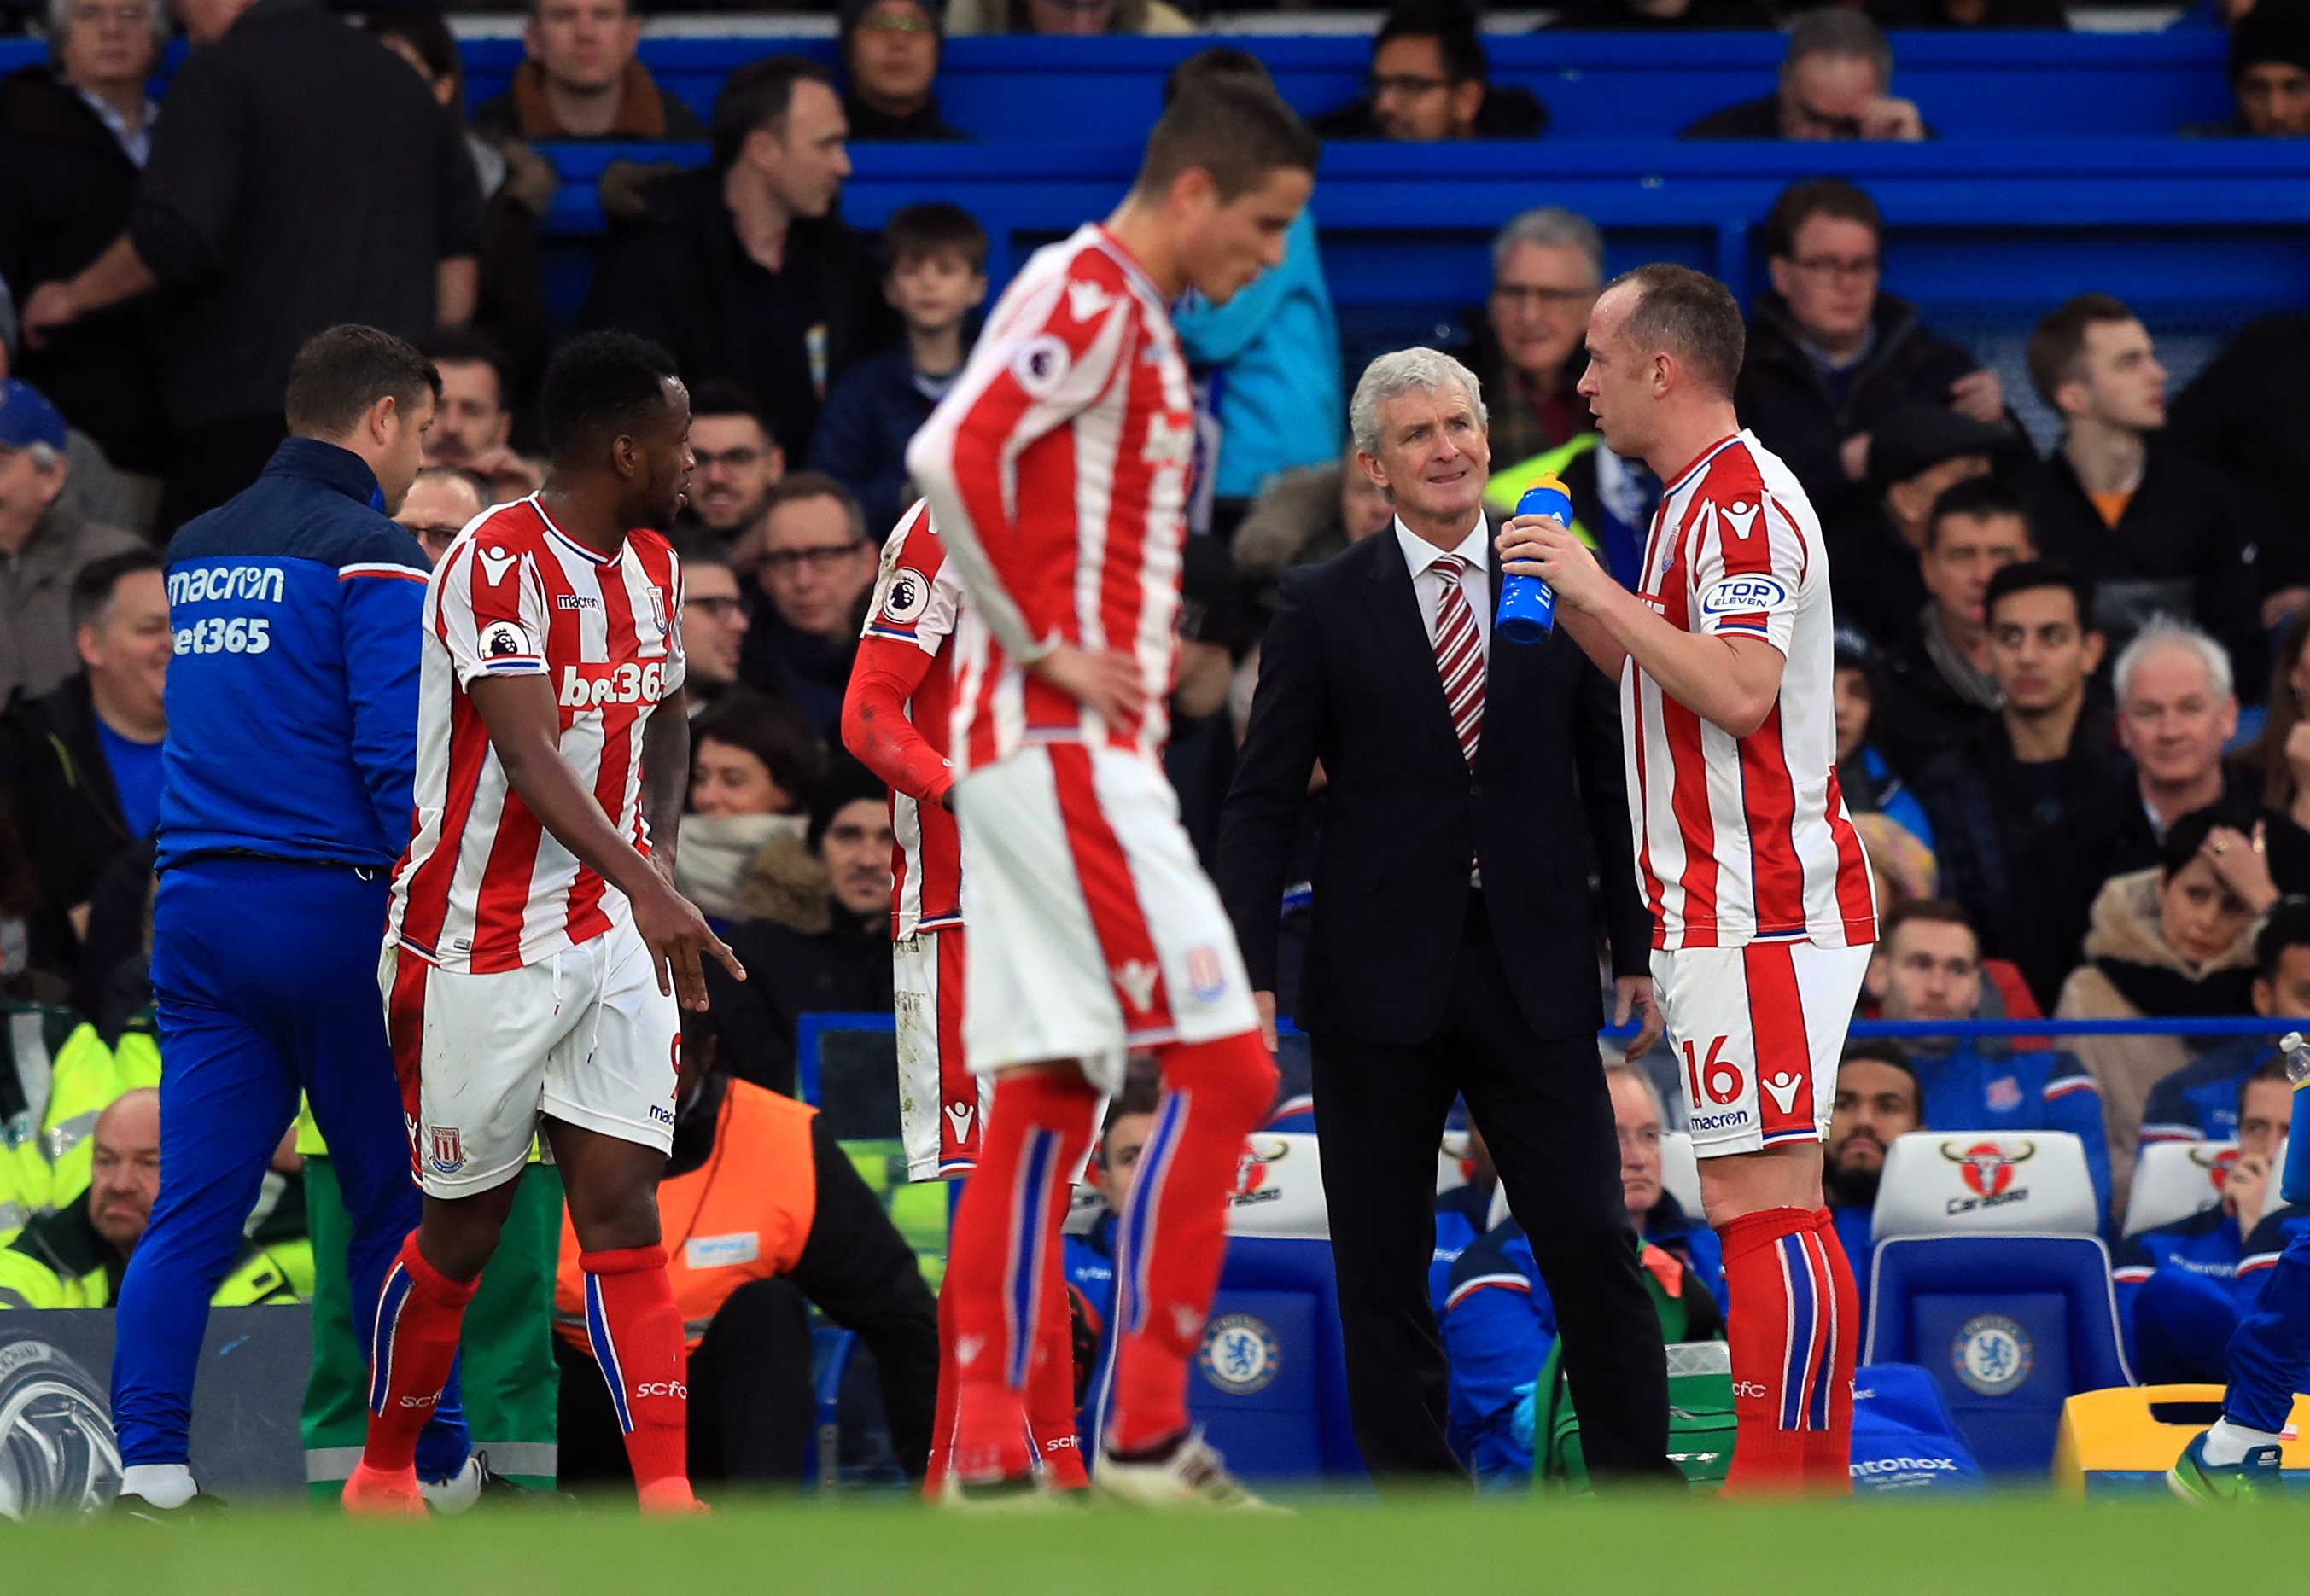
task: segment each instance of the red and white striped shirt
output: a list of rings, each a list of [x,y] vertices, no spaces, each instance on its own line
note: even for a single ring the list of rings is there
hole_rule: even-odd
[[[1622,667],[1622,715],[1638,881],[1654,917],[1655,948],[1736,947],[1755,941],[1802,941],[1826,947],[1868,945],[1877,938],[1872,879],[1837,780],[1833,698],[1833,629],[1829,573],[1818,520],[1794,474],[1746,430],[1718,442],[1665,489],[1648,540],[1637,594],[1672,625],[1703,635],[1758,637],[1785,657],[1778,698],[1759,729],[1738,740],[1671,698],[1631,659]]]
[[[918,501],[896,525],[884,545],[879,576],[862,636],[915,646],[933,661],[905,707],[906,717],[935,746],[943,750],[951,713],[953,637],[962,603],[961,579],[934,528],[926,502]],[[927,805],[893,785],[890,799],[893,837],[893,941],[961,925],[960,846],[956,820],[942,804]]]
[[[413,837],[395,873],[388,937],[445,971],[493,973],[513,970],[599,936],[629,916],[628,899],[557,841],[514,792],[466,689],[483,675],[546,675],[560,704],[560,752],[621,833],[647,853],[648,831],[640,809],[643,733],[657,703],[683,684],[681,571],[670,545],[657,533],[632,531],[617,556],[604,559],[560,531],[534,497],[493,509],[466,528],[433,572],[424,606]]]
[[[922,485],[972,602],[956,632],[956,693],[951,748],[958,778],[1030,742],[1100,741],[1156,759],[1168,733],[1164,704],[1173,676],[1183,535],[1194,433],[1188,376],[1159,288],[1105,228],[1089,223],[1064,242],[1038,251],[1001,299],[965,369],[908,450],[911,475]],[[1150,707],[1134,724],[1110,727],[1068,695],[1029,676],[1018,662],[1055,643],[1134,655]]]

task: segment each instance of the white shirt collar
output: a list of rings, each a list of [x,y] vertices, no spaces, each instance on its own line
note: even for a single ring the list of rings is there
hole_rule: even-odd
[[[1392,525],[1412,577],[1419,578],[1445,553],[1455,554],[1476,571],[1489,571],[1490,535],[1487,519],[1480,513],[1473,528],[1461,544],[1450,551],[1440,550],[1431,542],[1410,531],[1399,516]]]

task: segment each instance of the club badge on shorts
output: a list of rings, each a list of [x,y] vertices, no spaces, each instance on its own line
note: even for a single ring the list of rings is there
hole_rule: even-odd
[[[462,1169],[465,1161],[458,1128],[437,1125],[430,1128],[429,1166],[436,1173],[446,1175],[454,1174]]]

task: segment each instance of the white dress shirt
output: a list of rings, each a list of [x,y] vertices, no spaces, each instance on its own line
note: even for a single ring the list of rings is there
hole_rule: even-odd
[[[1446,577],[1434,569],[1436,560],[1446,552],[1455,554],[1466,563],[1459,577],[1488,660],[1492,622],[1489,561],[1492,552],[1489,525],[1481,513],[1473,529],[1455,550],[1445,551],[1411,532],[1399,516],[1392,525],[1411,576],[1425,629],[1432,646],[1437,631],[1437,616]]]

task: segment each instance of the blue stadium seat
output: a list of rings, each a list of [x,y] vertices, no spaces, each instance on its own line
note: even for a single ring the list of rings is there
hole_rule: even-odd
[[[1238,1474],[1255,1480],[1360,1477],[1366,1472],[1351,1432],[1334,1274],[1322,1194],[1320,1158],[1315,1136],[1260,1133],[1250,1139],[1254,1152],[1230,1211],[1229,1249],[1220,1283],[1189,1387],[1189,1411]]]
[[[2106,1250],[2095,1232],[2096,1207],[2080,1147],[2071,1135],[1920,1134],[1899,1137],[1889,1152],[1875,1214],[1875,1247],[1863,1363],[1915,1363],[1930,1371],[1961,1432],[1985,1470],[1993,1474],[2044,1473],[2052,1462],[2063,1402],[2074,1392],[2134,1383],[2122,1348]]]

